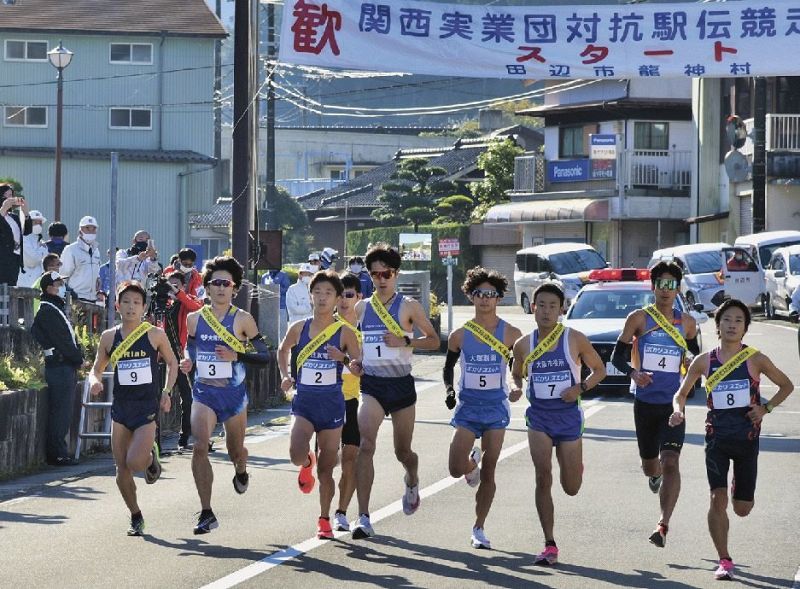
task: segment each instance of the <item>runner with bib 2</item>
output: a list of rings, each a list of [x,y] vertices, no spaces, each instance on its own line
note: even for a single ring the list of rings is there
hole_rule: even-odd
[[[514,345],[512,374],[515,387],[522,389],[524,376],[529,380],[525,389],[530,405],[526,412],[529,446],[536,474],[536,506],[545,540],[544,550],[534,558],[534,564],[551,565],[558,563],[558,549],[554,537],[554,511],[551,493],[552,481],[552,452],[555,447],[560,469],[562,489],[569,495],[576,496],[582,484],[583,464],[582,451],[583,414],[580,404],[581,395],[598,384],[606,376],[605,365],[585,335],[558,322],[565,300],[564,293],[555,283],[544,283],[533,294],[534,316],[537,328],[529,335],[521,337]],[[585,380],[580,379],[582,364],[591,371]]]
[[[685,420],[685,405],[689,392],[701,376],[705,377],[708,411],[706,421],[706,468],[710,491],[710,507],[708,515],[709,531],[719,556],[719,564],[714,574],[717,580],[732,580],[734,575],[734,565],[728,549],[729,520],[727,514],[730,463],[734,465],[731,486],[733,510],[740,517],[747,516],[753,508],[759,450],[759,437],[763,419],[785,400],[795,387],[790,380],[765,354],[741,343],[751,321],[749,307],[735,298],[723,302],[717,310],[715,318],[720,344],[715,350],[697,356],[689,367],[687,375],[673,399],[673,413],[670,418],[670,426],[679,427]],[[767,403],[761,403],[760,382],[763,374],[779,388]]]
[[[696,355],[700,353],[697,337],[697,322],[687,313],[682,313],[675,308],[675,301],[679,294],[682,270],[675,262],[660,262],[651,269],[650,276],[655,302],[631,313],[627,318],[612,355],[612,363],[619,371],[631,377],[634,396],[634,418],[641,465],[651,491],[659,494],[661,515],[656,527],[648,540],[657,547],[664,547],[670,519],[677,501],[680,489],[679,459],[684,440],[685,426],[670,428],[667,423],[672,412],[672,397],[680,384],[687,352]]]

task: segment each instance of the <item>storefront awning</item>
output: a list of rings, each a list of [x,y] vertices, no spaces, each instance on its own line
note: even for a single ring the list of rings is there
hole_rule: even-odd
[[[605,221],[609,220],[608,199],[579,199],[548,200],[508,203],[496,205],[489,209],[484,222],[486,224],[515,223],[543,222],[586,221]]]

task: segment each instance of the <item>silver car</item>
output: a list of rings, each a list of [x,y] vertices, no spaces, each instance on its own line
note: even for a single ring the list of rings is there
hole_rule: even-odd
[[[799,310],[797,306],[800,302],[800,244],[776,249],[765,271],[766,293],[765,310],[768,318],[773,318],[779,315],[796,316]]]

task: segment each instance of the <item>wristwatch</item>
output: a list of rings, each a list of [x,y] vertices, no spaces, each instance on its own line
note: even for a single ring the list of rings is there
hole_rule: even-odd
[[[167,396],[171,398],[171,390],[165,389],[163,390],[162,391],[162,396],[166,394]]]
[[[410,347],[411,345],[411,340],[409,336],[405,335],[403,337],[405,341],[406,347]]]
[[[586,382],[582,381],[579,384],[582,393],[586,392],[588,388],[586,384]]]
[[[771,413],[772,412],[774,408],[771,404],[771,401],[768,401],[764,406],[765,409],[767,413]]]

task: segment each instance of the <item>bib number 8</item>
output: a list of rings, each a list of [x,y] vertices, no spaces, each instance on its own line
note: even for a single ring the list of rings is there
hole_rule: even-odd
[[[735,398],[733,394],[732,393],[728,393],[726,397],[727,404],[730,406],[734,405],[735,403]]]

